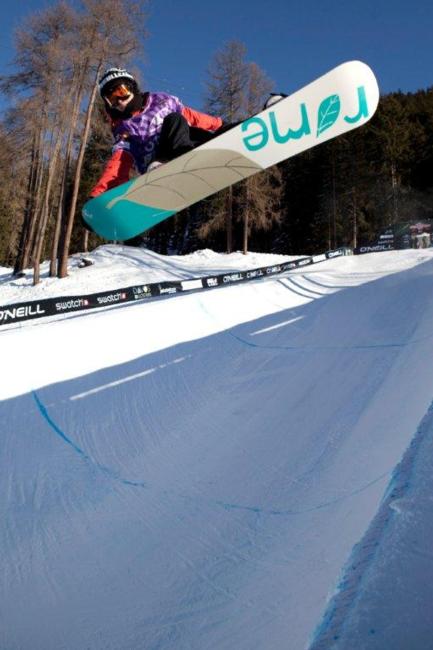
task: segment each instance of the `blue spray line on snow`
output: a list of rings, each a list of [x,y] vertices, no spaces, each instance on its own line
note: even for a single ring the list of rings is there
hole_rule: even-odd
[[[70,439],[64,433],[53,420],[48,413],[47,409],[40,399],[35,390],[32,394],[40,412],[49,425],[61,439],[69,445],[85,460],[90,461],[90,457],[79,447]]]
[[[205,499],[206,504],[216,506],[227,511],[243,511],[267,516],[286,517],[294,516],[316,511],[329,507],[339,502],[344,501],[357,495],[363,492],[389,475],[388,471],[347,494],[329,500],[306,509],[294,509],[280,510],[258,506],[249,505],[224,502],[219,500],[213,500]],[[149,485],[144,482],[134,481],[122,478],[118,473],[113,470],[93,461],[90,456],[67,436],[64,432],[56,423],[49,414],[47,409],[35,390],[32,394],[39,411],[52,430],[82,458],[86,462],[95,467],[110,479],[118,481],[125,485],[134,487],[149,488]],[[170,495],[180,497],[187,501],[197,501],[196,497],[193,498],[187,495],[179,495],[174,493]],[[169,492],[163,491],[166,496]]]
[[[324,345],[320,346],[307,345],[299,346],[277,345],[261,344],[251,342],[235,334],[231,331],[227,329],[226,333],[240,343],[251,348],[275,350],[279,350],[305,352],[318,352],[343,350],[362,350],[385,349],[400,349],[416,343],[422,342],[432,337],[427,337],[417,340],[399,343],[385,343],[357,345],[342,345],[328,346]]]
[[[277,516],[282,516],[299,515],[318,511],[348,500],[362,493],[389,476],[390,472],[386,470],[386,472],[346,494],[341,495],[318,504],[304,509],[281,510],[269,509],[254,506],[250,506],[238,504],[233,504],[219,501],[215,502],[226,510],[243,510],[252,512],[258,514]]]
[[[227,512],[234,511],[232,512],[240,511],[249,512],[260,515],[276,517],[291,517],[328,508],[333,505],[352,498],[368,489],[383,479],[391,473],[387,471],[356,489],[351,491],[347,494],[341,495],[305,509],[294,509],[280,510],[258,506],[236,503],[229,503],[224,501],[209,499],[202,499],[208,505],[217,506]],[[85,461],[105,475],[109,479],[117,481],[130,487],[136,487],[149,489],[150,485],[142,481],[134,481],[123,478],[115,471],[99,463],[95,463],[89,455],[70,438],[65,433],[56,423],[50,415],[47,408],[35,390],[32,394],[40,413],[51,429]],[[167,496],[174,496],[188,502],[197,502],[197,497],[193,497],[164,490],[161,492]]]
[[[262,343],[256,343],[248,340],[238,335],[233,331],[239,325],[235,325],[221,330],[221,334],[225,334],[243,345],[251,348],[271,350],[281,350],[293,352],[305,352],[357,350],[392,349],[401,349],[424,342],[433,338],[433,335],[428,335],[419,338],[406,341],[376,343],[366,344],[340,345],[304,345],[300,346],[292,345],[283,345],[279,344],[275,345]],[[219,324],[217,319],[207,308],[200,299],[199,304],[202,311],[215,322]]]
[[[343,570],[342,577],[338,585],[336,593],[332,598],[325,611],[322,622],[315,631],[309,650],[330,650],[339,648],[339,641],[342,637],[347,619],[358,603],[362,594],[362,587],[365,579],[371,571],[382,541],[388,529],[398,514],[397,502],[408,494],[412,485],[412,478],[421,447],[427,437],[433,435],[433,401],[420,424],[402,459],[395,469],[378,511],[364,537],[354,548],[350,558]],[[375,635],[378,630],[370,629],[367,634]]]
[[[134,481],[122,478],[118,473],[111,469],[93,461],[91,457],[69,438],[55,422],[50,416],[46,407],[39,397],[36,391],[31,391],[39,411],[52,430],[67,444],[85,461],[95,467],[109,478],[120,482],[125,485],[134,487],[147,488],[147,484],[143,482]]]

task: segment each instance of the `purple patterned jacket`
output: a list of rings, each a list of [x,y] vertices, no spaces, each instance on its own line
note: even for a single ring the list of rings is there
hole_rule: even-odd
[[[173,112],[183,114],[189,125],[214,132],[222,126],[222,120],[218,117],[213,117],[185,106],[177,97],[161,92],[147,94],[146,102],[142,110],[127,119],[113,122],[112,127],[115,142],[110,159],[107,164],[101,177],[90,193],[90,197],[95,197],[107,190],[127,181],[129,177],[130,170],[134,165],[139,173],[144,173],[149,165],[155,158],[155,151],[158,143],[163,121],[166,116]]]
[[[184,106],[177,97],[161,92],[156,93],[149,93],[142,111],[125,120],[117,121],[113,127],[113,135],[115,139],[113,154],[118,151],[123,150],[129,151],[134,160],[135,166],[139,173],[144,173],[148,166],[155,157],[155,151],[164,118],[171,113],[182,113]]]

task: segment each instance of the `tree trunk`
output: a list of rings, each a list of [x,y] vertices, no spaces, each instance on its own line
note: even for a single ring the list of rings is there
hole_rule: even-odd
[[[83,241],[83,252],[86,253],[88,252],[89,248],[89,231],[85,229],[82,230],[84,230]]]
[[[39,172],[38,185],[37,187],[32,218],[30,231],[28,239],[28,244],[26,252],[26,268],[32,264],[36,254],[36,242],[38,226],[43,208],[43,188],[44,174],[43,165],[41,161]]]
[[[26,256],[26,248],[30,231],[32,209],[34,201],[33,198],[36,182],[37,171],[36,158],[37,155],[35,137],[33,143],[31,153],[31,162],[28,177],[26,199],[26,203],[24,211],[24,218],[19,241],[17,254],[14,266],[14,274],[17,274],[25,268],[24,264]]]
[[[57,263],[58,249],[60,238],[62,220],[64,204],[65,178],[65,172],[63,177],[62,182],[57,210],[57,214],[54,234],[52,246],[51,250],[50,269],[49,273],[50,277],[56,277],[57,273]],[[65,169],[67,165],[65,161]]]
[[[250,199],[250,185],[251,179],[246,179],[246,198],[244,215],[243,224],[243,254],[247,256],[248,250],[249,225],[249,219],[250,205],[249,207]]]
[[[336,168],[334,150],[332,152],[332,203],[333,225],[333,231],[332,229],[333,236],[332,249],[335,249],[337,246],[337,209],[336,186]]]
[[[226,207],[226,245],[228,254],[232,253],[233,249],[233,188],[229,187],[227,192]]]
[[[83,86],[82,77],[77,88],[74,103],[73,101],[72,117],[70,121],[67,142],[60,192],[59,203],[52,249],[51,253],[50,274],[51,278],[56,276],[60,262],[60,240],[62,232],[62,225],[64,221],[66,186],[68,178],[68,174],[71,164],[73,149],[74,136],[79,115],[79,109],[82,98]]]
[[[397,223],[399,218],[398,194],[398,182],[397,169],[394,160],[391,164],[391,179],[392,189],[393,211],[393,223]]]
[[[57,162],[62,142],[61,132],[59,132],[54,146],[54,150],[49,164],[48,173],[47,185],[45,189],[45,194],[44,203],[38,230],[36,234],[34,259],[33,264],[34,273],[33,280],[34,285],[38,284],[40,280],[40,264],[43,248],[46,230],[49,218],[50,210],[50,203],[52,188],[56,170]]]
[[[97,82],[104,62],[100,61],[96,73],[92,91],[87,108],[85,124],[83,135],[81,140],[75,173],[71,201],[67,221],[65,233],[65,239],[60,258],[59,272],[58,274],[59,278],[63,278],[67,276],[67,265],[71,238],[77,202],[81,173],[82,166],[90,130],[91,119],[95,102],[98,86]]]
[[[15,264],[14,273],[17,273],[30,266],[31,259],[34,252],[34,245],[36,228],[39,219],[40,211],[43,177],[43,161],[44,157],[43,146],[43,125],[39,132],[38,136],[35,135],[31,167],[29,178],[24,221],[23,228],[21,235],[18,256]]]
[[[358,232],[357,217],[357,203],[356,190],[357,189],[353,188],[353,239],[352,246],[354,249],[357,248],[357,236]]]

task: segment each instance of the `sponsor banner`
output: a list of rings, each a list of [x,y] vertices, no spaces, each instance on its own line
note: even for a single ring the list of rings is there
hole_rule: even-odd
[[[366,246],[357,247],[353,251],[355,255],[357,255],[369,253],[374,252],[381,252],[386,251],[395,250],[394,245],[389,243],[382,243]]]
[[[136,286],[132,287],[132,291],[133,299],[135,300],[139,300],[152,297],[152,292],[151,285],[138,285],[140,286]]]
[[[314,256],[313,257],[313,263],[316,263],[324,261],[327,259],[326,255],[325,253],[320,255]]]
[[[129,302],[162,296],[167,296],[199,289],[207,289],[259,279],[279,274],[323,261],[330,258],[345,255],[346,249],[340,249],[313,257],[306,257],[278,264],[245,271],[237,271],[200,278],[193,278],[189,280],[144,284],[81,296],[65,296],[0,306],[0,326],[18,324],[25,321],[46,317],[50,317],[97,308],[103,308]]]
[[[99,307],[104,307],[128,301],[135,298],[133,292],[136,288],[132,287],[127,289],[122,289],[83,296],[67,296],[15,304],[0,306],[0,326],[8,324],[17,323],[27,320],[49,316],[55,316],[61,314],[86,310]]]
[[[190,279],[192,280],[182,281],[181,283],[183,292],[184,291],[188,291],[192,290],[201,289],[203,288],[202,280],[200,279]]]
[[[170,295],[178,293],[183,291],[181,282],[164,282],[153,286],[155,291],[154,295]]]
[[[350,255],[352,254],[352,249],[346,248],[343,248],[332,251],[328,251],[326,254],[325,252],[326,259],[332,259],[336,257]]]

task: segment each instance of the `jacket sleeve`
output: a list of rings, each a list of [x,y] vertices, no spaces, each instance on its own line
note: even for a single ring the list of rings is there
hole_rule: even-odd
[[[197,127],[209,131],[216,131],[222,126],[223,122],[220,117],[214,117],[200,112],[185,106],[182,110],[182,114],[186,119],[189,125],[190,126]]]
[[[134,160],[131,154],[124,149],[115,150],[107,163],[100,179],[92,189],[89,195],[91,198],[95,198],[107,190],[115,187],[129,180],[129,173],[134,164]]]

